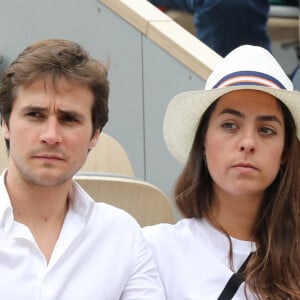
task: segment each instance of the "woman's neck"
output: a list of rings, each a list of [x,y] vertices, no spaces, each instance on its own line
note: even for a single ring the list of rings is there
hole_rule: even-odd
[[[254,241],[253,233],[253,229],[255,224],[257,215],[262,199],[262,197],[254,196],[240,196],[226,195],[223,193],[215,193],[214,200],[215,205],[213,209],[213,217],[216,221],[229,235],[233,237],[241,240],[245,240]]]

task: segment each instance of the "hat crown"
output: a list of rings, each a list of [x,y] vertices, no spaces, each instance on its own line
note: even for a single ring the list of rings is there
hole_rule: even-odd
[[[293,84],[270,52],[263,48],[257,46],[243,45],[230,52],[214,70],[209,77],[205,86],[205,90],[215,89],[221,87],[245,84],[252,84],[272,87],[273,88],[278,88],[293,91]]]

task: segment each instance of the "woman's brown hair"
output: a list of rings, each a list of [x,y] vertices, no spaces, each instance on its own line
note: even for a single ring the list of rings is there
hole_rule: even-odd
[[[244,272],[246,285],[254,292],[259,299],[300,299],[300,192],[300,144],[296,134],[296,126],[291,114],[284,104],[278,100],[284,117],[285,127],[285,133],[284,162],[276,178],[266,191],[258,213],[253,232],[257,248],[256,252],[252,256]],[[229,257],[232,263],[232,244],[229,236],[217,222],[212,215],[213,197],[212,181],[206,165],[204,150],[204,143],[210,117],[217,104],[216,100],[207,110],[201,118],[187,162],[175,185],[174,196],[177,205],[184,217],[191,218],[205,218],[224,233],[229,238]]]

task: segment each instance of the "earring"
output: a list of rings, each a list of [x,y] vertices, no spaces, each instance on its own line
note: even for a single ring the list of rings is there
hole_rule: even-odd
[[[204,164],[207,165],[207,162],[205,152],[203,152],[202,157]]]

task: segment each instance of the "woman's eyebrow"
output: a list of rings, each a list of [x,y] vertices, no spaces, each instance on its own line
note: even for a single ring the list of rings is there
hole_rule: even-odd
[[[245,118],[245,115],[239,111],[234,109],[228,108],[226,108],[222,110],[219,114],[219,115],[226,114],[230,114],[243,118]]]
[[[280,124],[281,124],[281,122],[277,116],[273,115],[260,115],[262,116],[258,116],[256,117],[257,121],[274,121]]]
[[[261,116],[257,116],[256,119],[258,121],[274,121],[280,124],[282,123],[279,118],[275,115],[259,115]],[[241,118],[245,118],[245,114],[237,110],[229,108],[226,108],[220,112],[219,115],[226,114],[231,114],[237,116]]]

